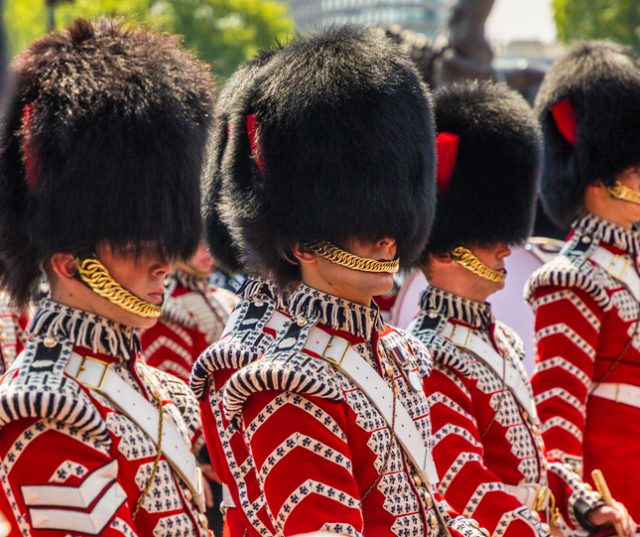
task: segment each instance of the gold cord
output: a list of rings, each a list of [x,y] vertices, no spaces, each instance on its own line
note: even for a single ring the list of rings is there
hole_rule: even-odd
[[[452,257],[455,261],[468,270],[486,280],[498,283],[504,282],[506,278],[506,274],[495,270],[487,265],[478,258],[469,249],[462,247],[456,247],[452,253]]]
[[[94,293],[127,311],[144,318],[159,318],[161,314],[161,307],[157,305],[147,302],[137,297],[125,289],[112,277],[107,269],[101,262],[94,258],[87,258],[82,260],[77,260],[80,278]]]
[[[625,186],[618,182],[613,186],[607,188],[610,195],[615,199],[632,203],[636,204],[640,204],[640,192],[635,191]]]
[[[399,269],[400,265],[400,261],[398,257],[390,261],[381,262],[373,259],[363,258],[351,253],[344,251],[331,243],[326,241],[322,241],[309,246],[313,252],[333,263],[350,269],[364,272],[379,273],[396,273]]]
[[[158,470],[159,464],[162,454],[162,442],[163,424],[164,420],[163,416],[162,401],[159,396],[154,393],[153,394],[157,404],[159,415],[157,449],[157,453],[153,465],[152,470],[143,490],[138,498],[135,509],[132,515],[132,520],[134,522],[140,509],[149,492]]]

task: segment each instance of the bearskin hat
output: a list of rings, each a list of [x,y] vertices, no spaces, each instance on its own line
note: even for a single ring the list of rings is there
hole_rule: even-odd
[[[206,238],[210,251],[220,267],[229,272],[242,272],[243,268],[240,256],[240,250],[235,244],[226,225],[221,220],[217,206],[220,200],[222,175],[221,170],[222,160],[227,146],[228,136],[230,129],[230,118],[240,95],[245,94],[256,79],[257,74],[260,68],[267,64],[275,52],[275,49],[260,52],[256,57],[241,64],[225,85],[218,98],[215,110],[215,124],[212,144],[209,149],[203,187],[204,193],[203,198],[204,204],[203,208]]]
[[[438,166],[437,176],[438,190],[436,217],[423,261],[427,253],[444,254],[461,245],[492,245],[498,243],[517,244],[525,241],[532,228],[535,210],[535,197],[541,161],[541,133],[534,112],[522,96],[502,83],[472,81],[456,83],[439,90],[434,96],[437,136]]]
[[[577,45],[551,67],[544,79],[536,100],[536,105],[544,135],[545,156],[540,190],[545,210],[558,225],[567,227],[583,210],[583,198],[587,186],[596,182],[612,187],[617,176],[627,168],[640,165],[640,70],[638,62],[631,50],[612,42],[591,42]]]
[[[15,83],[5,103],[0,133],[0,258],[3,269],[0,279],[18,303],[25,303],[38,279],[42,263],[55,252],[92,253],[99,241],[106,241],[117,248],[154,240],[169,258],[187,258],[194,252],[202,232],[200,208],[200,179],[206,145],[213,121],[214,83],[210,69],[180,48],[177,38],[137,28],[125,28],[121,20],[103,19],[95,22],[75,21],[66,31],[53,33],[35,41],[12,64]]]
[[[242,96],[232,117],[228,146],[222,161],[223,186],[218,209],[247,260],[248,267],[268,270],[282,286],[299,280],[299,268],[292,261],[291,247],[295,243],[305,244],[326,240],[345,248],[349,239],[376,240],[382,237],[396,238],[401,262],[409,265],[424,247],[433,215],[435,158],[432,113],[427,91],[411,63],[392,42],[376,31],[348,26],[327,30],[314,36],[299,39],[280,50],[260,71],[250,91]]]

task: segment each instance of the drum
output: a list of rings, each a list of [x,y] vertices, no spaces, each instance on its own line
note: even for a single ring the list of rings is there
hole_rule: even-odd
[[[523,340],[526,354],[524,364],[528,373],[532,373],[534,362],[534,316],[529,306],[523,298],[523,291],[525,283],[533,272],[556,255],[561,249],[563,242],[553,239],[532,236],[524,247],[515,248],[506,261],[507,276],[505,288],[490,298],[495,317],[507,324],[517,332]],[[419,311],[419,301],[420,295],[427,285],[426,278],[420,270],[414,270],[405,276],[392,311],[390,324],[403,328],[406,328]]]

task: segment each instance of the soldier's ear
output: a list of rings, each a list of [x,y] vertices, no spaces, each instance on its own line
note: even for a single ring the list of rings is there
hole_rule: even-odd
[[[75,278],[77,271],[77,264],[75,255],[68,253],[56,253],[52,255],[50,262],[51,269],[57,277],[66,280]]]
[[[452,262],[452,257],[450,252],[443,252],[445,253],[430,254],[430,255],[432,259],[441,263],[448,263]]]
[[[293,255],[298,262],[302,264],[311,264],[317,262],[317,254],[307,247],[298,243],[293,245],[292,250]]]

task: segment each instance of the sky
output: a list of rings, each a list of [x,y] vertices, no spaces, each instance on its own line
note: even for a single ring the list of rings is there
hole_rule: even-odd
[[[534,39],[549,43],[555,41],[556,34],[552,14],[551,0],[496,0],[491,13],[487,22],[486,31],[489,40],[496,44],[502,44],[514,40],[523,40]]]

